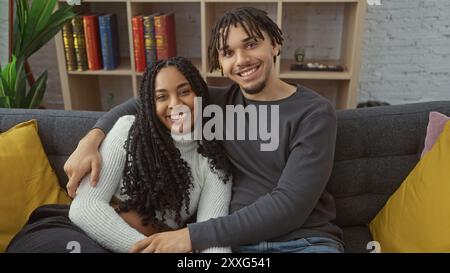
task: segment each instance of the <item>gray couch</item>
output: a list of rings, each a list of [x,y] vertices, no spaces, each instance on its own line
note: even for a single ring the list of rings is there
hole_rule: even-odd
[[[372,240],[367,225],[382,207],[390,196],[417,163],[423,144],[430,111],[439,111],[450,116],[450,101],[433,102],[338,111],[338,128],[334,168],[329,183],[328,190],[336,197],[337,217],[336,223],[343,228],[347,252],[367,252],[366,244]],[[20,110],[0,109],[0,131],[5,131],[17,123],[34,118],[39,120],[39,133],[48,157],[58,176],[61,186],[67,184],[67,178],[64,173],[63,168],[64,163],[79,141],[102,114],[101,112],[76,111],[70,112],[54,110]]]

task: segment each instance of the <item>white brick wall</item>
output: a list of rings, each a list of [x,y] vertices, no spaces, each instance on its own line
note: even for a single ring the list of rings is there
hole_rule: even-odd
[[[385,101],[394,104],[436,100],[450,100],[450,0],[382,0],[382,6],[369,6],[367,12],[362,57],[362,63],[359,88],[360,88],[360,101],[372,99]]]
[[[359,100],[380,100],[395,104],[437,100],[450,100],[450,0],[381,0],[382,6],[368,6],[365,25],[365,29],[362,53],[362,63],[359,87],[360,91]],[[50,108],[63,108],[62,98],[58,74],[54,41],[50,41],[41,51],[36,53],[30,61],[36,78],[45,69],[49,70],[49,77],[47,91],[43,103]],[[296,45],[291,42],[297,36],[319,37],[324,29],[329,29],[330,19],[340,22],[342,18],[336,17],[333,12],[330,16],[325,16],[322,22],[323,28],[313,27],[307,30],[288,33],[289,28],[285,29],[286,35],[286,47],[283,52],[283,56],[290,57]],[[324,38],[328,48],[317,48],[314,52],[310,49],[311,55],[334,57],[339,55],[339,48],[328,39]],[[291,16],[293,13],[286,12],[286,18],[293,17],[297,25],[302,16],[303,12],[299,10],[294,12],[299,16]],[[316,14],[326,14],[326,10],[318,9]],[[322,17],[313,16],[315,24]],[[193,16],[190,20],[196,20]]]

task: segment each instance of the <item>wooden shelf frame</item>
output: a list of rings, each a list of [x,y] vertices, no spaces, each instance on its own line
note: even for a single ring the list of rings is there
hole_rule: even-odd
[[[280,78],[287,81],[317,83],[319,89],[322,81],[336,84],[336,94],[329,96],[335,98],[334,103],[337,109],[356,108],[361,55],[362,34],[366,9],[366,0],[244,0],[108,0],[83,0],[81,5],[86,5],[89,10],[89,5],[105,5],[114,3],[125,6],[126,22],[119,22],[119,24],[126,24],[127,41],[126,55],[121,56],[121,65],[115,70],[77,71],[67,71],[65,61],[62,33],[57,34],[55,39],[61,85],[65,110],[102,110],[100,106],[99,78],[106,76],[130,78],[132,94],[135,98],[138,94],[139,82],[143,72],[135,72],[131,18],[140,13],[148,13],[162,9],[165,12],[178,7],[189,7],[198,11],[200,25],[198,29],[192,29],[193,33],[200,32],[199,39],[200,48],[192,50],[196,53],[192,56],[184,56],[191,59],[204,77],[208,84],[228,84],[230,80],[222,78],[219,71],[209,72],[207,52],[210,31],[219,14],[215,11],[246,5],[268,9],[270,17],[284,30],[283,14],[290,5],[318,5],[337,4],[344,5],[342,36],[340,43],[341,51],[339,62],[347,69],[342,72],[316,72],[290,71],[289,67],[292,61],[278,58],[275,68]],[[60,0],[59,4],[65,4],[64,0]]]

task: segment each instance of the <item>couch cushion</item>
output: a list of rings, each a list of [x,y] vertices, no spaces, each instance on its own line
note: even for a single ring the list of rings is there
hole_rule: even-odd
[[[48,161],[37,132],[37,124],[36,120],[31,120],[17,125],[9,130],[0,134],[0,242],[0,252],[3,252],[11,239],[22,227],[26,222],[32,211],[38,207],[45,204],[70,204],[70,199],[64,190],[58,184],[57,178]]]
[[[33,118],[38,120],[39,133],[43,146],[51,165],[57,174],[58,180],[61,186],[64,188],[68,180],[63,169],[64,164],[68,157],[75,149],[79,141],[92,127],[103,112],[81,111],[42,110],[14,109],[0,109],[0,131],[5,131],[19,123]]]
[[[391,106],[387,106],[337,111],[338,123],[334,166],[327,189],[335,198],[336,202],[337,216],[336,223],[344,229],[344,238],[351,238],[354,234],[347,234],[354,229],[347,231],[346,227],[366,226],[381,209],[389,197],[398,187],[418,162],[425,138],[428,116],[431,111],[438,111],[446,115],[450,115],[450,101],[442,101]],[[367,240],[359,246],[359,251],[366,251]]]
[[[423,157],[425,153],[429,152],[443,130],[445,126],[446,122],[450,120],[450,117],[434,111],[429,113],[429,120],[427,128],[427,132],[425,140],[424,148],[422,152],[421,157]]]
[[[370,224],[370,229],[374,238],[380,243],[382,252],[450,252],[450,235],[448,231],[450,224],[450,201],[448,197],[450,193],[450,122],[447,122],[443,132],[433,147],[419,162],[414,169],[393,195],[389,199],[385,206],[376,216]]]

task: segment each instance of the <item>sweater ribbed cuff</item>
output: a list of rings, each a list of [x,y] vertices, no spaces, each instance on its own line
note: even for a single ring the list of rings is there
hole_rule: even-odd
[[[212,224],[213,224],[211,220],[200,222],[196,223],[188,224],[188,228],[190,236],[191,242],[192,250],[201,250],[212,247],[218,246],[218,242],[216,233]]]

